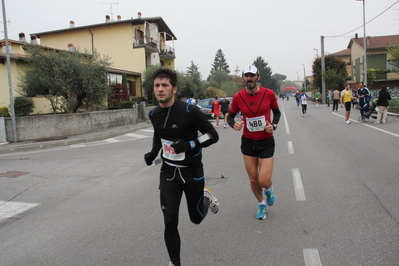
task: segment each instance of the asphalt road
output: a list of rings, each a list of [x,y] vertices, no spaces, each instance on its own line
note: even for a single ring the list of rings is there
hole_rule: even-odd
[[[219,127],[220,142],[204,150],[206,185],[210,187],[220,202],[219,214],[210,213],[200,226],[189,222],[185,201],[182,202],[179,227],[182,240],[182,265],[302,265],[309,266],[332,265],[399,265],[399,181],[398,174],[399,118],[390,117],[387,124],[357,123],[359,110],[352,111],[353,124],[344,124],[343,109],[336,114],[322,104],[318,109],[312,102],[304,118],[293,101],[278,101],[283,114],[275,135],[276,142],[275,167],[273,176],[276,199],[275,206],[269,207],[267,219],[260,221],[255,219],[256,201],[250,190],[239,147],[241,133]],[[142,158],[149,149],[152,142],[151,128],[104,140],[53,148],[0,155],[0,266],[69,265],[169,265],[163,238],[163,225],[158,193],[158,181],[159,165],[146,166]]]

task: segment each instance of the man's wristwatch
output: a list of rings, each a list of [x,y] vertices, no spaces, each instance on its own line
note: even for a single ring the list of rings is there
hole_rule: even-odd
[[[273,127],[274,132],[277,128],[277,124],[272,124],[273,126]]]

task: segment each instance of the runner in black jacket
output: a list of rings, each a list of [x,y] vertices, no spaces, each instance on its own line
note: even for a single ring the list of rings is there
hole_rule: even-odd
[[[175,99],[175,94],[177,90],[177,73],[167,68],[161,68],[153,73],[154,93],[160,105],[150,111],[149,116],[154,128],[153,146],[150,152],[144,155],[147,165],[151,165],[162,148],[162,163],[160,177],[160,190],[161,208],[163,212],[165,227],[164,238],[171,261],[169,265],[181,266],[180,257],[180,250],[181,244],[178,230],[179,210],[182,195],[184,191],[187,201],[187,205],[191,221],[196,224],[200,224],[207,214],[208,208],[215,214],[218,210],[218,202],[209,189],[204,187],[204,174],[202,160],[202,148],[217,142],[219,138],[215,129],[205,116],[197,107]],[[198,137],[198,130],[202,135]]]

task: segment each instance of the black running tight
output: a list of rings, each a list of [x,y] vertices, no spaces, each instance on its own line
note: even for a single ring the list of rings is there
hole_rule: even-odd
[[[161,207],[164,217],[165,228],[164,235],[165,242],[170,259],[176,266],[180,266],[180,256],[181,242],[178,229],[179,213],[179,209],[183,192],[184,192],[187,200],[187,205],[190,218],[193,223],[200,224],[207,214],[209,202],[203,199],[204,181],[203,167],[193,168],[180,168],[168,165],[165,162],[162,166],[160,176],[160,199]]]

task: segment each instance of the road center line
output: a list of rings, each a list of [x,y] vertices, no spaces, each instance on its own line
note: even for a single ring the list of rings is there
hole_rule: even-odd
[[[292,171],[292,173],[296,198],[297,201],[306,201],[306,199],[302,181],[301,178],[301,176],[298,168],[293,168]]]
[[[292,141],[288,141],[287,143],[288,147],[288,153],[290,154],[294,154],[294,150]]]
[[[322,266],[318,251],[318,249],[310,248],[306,249],[303,249],[303,252],[305,263],[306,266]]]

